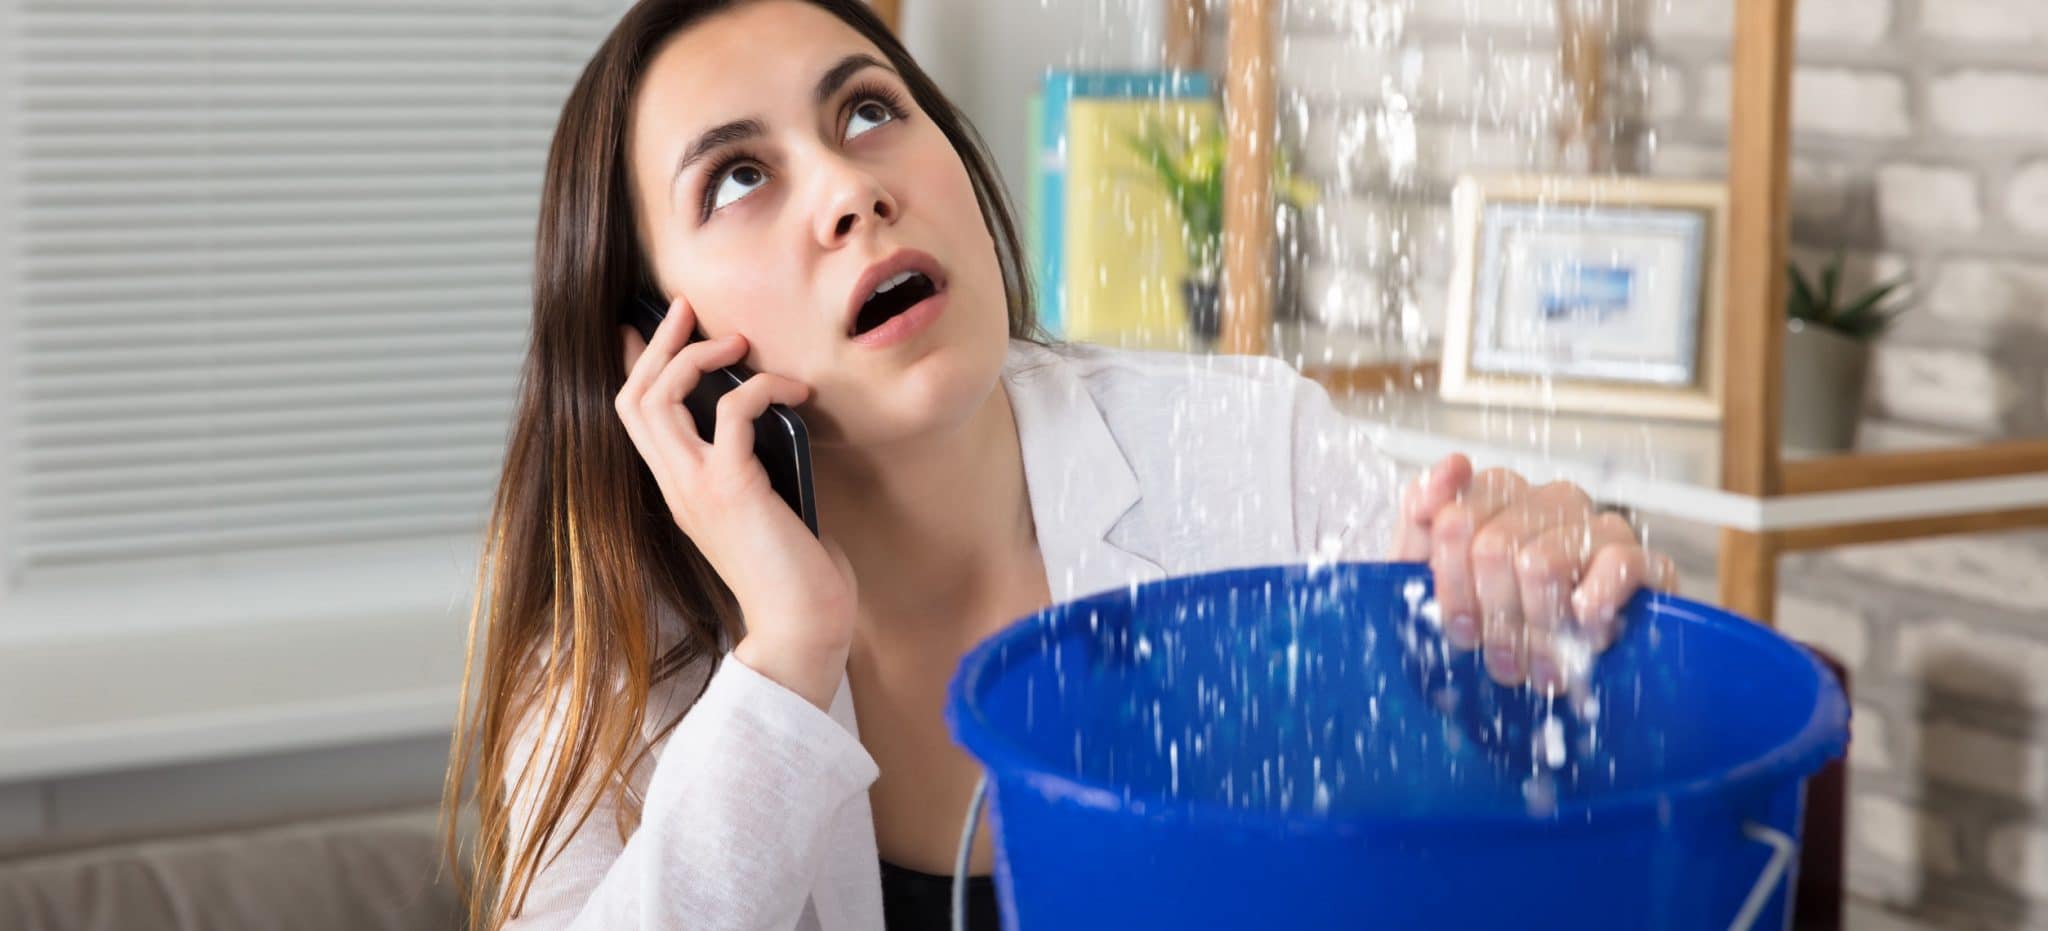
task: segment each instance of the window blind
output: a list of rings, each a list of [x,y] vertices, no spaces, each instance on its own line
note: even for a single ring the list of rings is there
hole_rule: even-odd
[[[0,0],[12,13],[11,93],[15,179],[13,307],[17,525],[10,533],[17,571],[480,531],[496,474],[528,324],[531,247],[544,152],[563,97],[625,0]]]

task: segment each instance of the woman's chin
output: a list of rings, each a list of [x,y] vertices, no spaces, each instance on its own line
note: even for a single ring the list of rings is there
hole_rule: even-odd
[[[805,421],[814,445],[861,446],[892,444],[964,427],[983,409],[998,383],[1008,340],[992,354],[986,347],[951,344],[936,347],[901,369],[864,370],[852,381],[833,386],[829,405],[822,405]]]

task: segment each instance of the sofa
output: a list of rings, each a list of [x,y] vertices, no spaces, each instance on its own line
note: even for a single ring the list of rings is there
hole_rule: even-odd
[[[455,876],[442,859],[436,811],[411,809],[346,816],[0,859],[0,927],[12,931],[426,931],[452,931],[462,926]]]

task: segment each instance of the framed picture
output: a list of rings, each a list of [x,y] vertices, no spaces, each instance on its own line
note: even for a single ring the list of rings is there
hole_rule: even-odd
[[[1722,296],[1726,194],[1723,183],[1607,176],[1466,176],[1454,192],[1456,262],[1450,289],[1440,392],[1446,400],[1711,421],[1721,415]]]

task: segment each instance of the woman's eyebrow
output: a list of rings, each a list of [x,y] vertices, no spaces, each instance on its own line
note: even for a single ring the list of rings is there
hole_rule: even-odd
[[[689,166],[721,147],[766,134],[766,129],[759,119],[749,117],[724,123],[707,130],[688,146],[678,161],[671,179],[671,197],[676,182]],[[822,75],[814,90],[814,105],[822,106],[855,74],[868,67],[877,67],[894,72],[886,63],[866,53],[852,53],[842,58]]]

